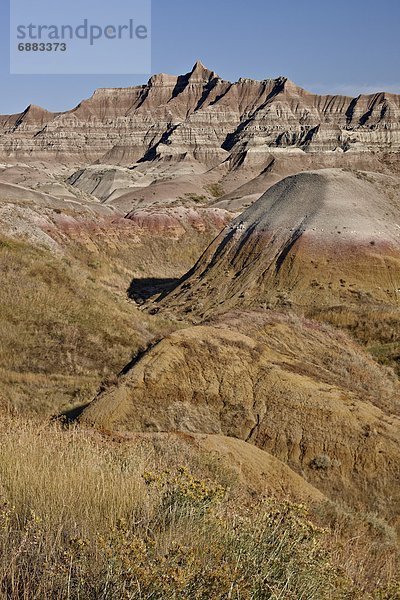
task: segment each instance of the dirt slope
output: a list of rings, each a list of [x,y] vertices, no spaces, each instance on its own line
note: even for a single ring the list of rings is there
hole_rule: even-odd
[[[400,286],[400,212],[397,193],[385,194],[368,174],[354,174],[338,169],[326,169],[318,171],[306,172],[284,179],[271,188],[254,204],[232,222],[216,239],[181,283],[161,304],[193,313],[200,318],[235,307],[268,306],[291,306],[308,311],[340,305],[355,306],[361,303],[382,304],[398,307]]]
[[[250,313],[244,316],[232,315],[209,325],[189,328],[172,334],[152,348],[127,369],[116,385],[103,391],[83,413],[81,422],[120,431],[177,431],[223,435],[245,440],[265,450],[294,469],[324,493],[356,505],[372,509],[378,505],[388,517],[392,517],[398,500],[399,449],[399,385],[392,373],[379,367],[341,334],[336,334],[314,323],[267,313]]]

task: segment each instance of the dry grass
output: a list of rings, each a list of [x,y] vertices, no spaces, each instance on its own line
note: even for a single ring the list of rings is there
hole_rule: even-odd
[[[51,233],[61,249],[59,253],[0,235],[0,383],[3,399],[22,412],[54,414],[91,400],[102,381],[119,372],[142,347],[179,326],[160,315],[154,316],[138,311],[133,302],[128,301],[127,292],[132,280],[150,277],[179,277],[195,262],[215,233],[210,232],[202,234],[198,233],[176,240],[165,237],[138,236],[129,223],[106,229],[91,227],[74,230],[55,230]]]
[[[376,523],[367,524],[359,517],[344,516],[335,508],[321,508],[319,520],[330,527],[321,529],[304,506],[271,499],[253,500],[227,465],[176,438],[161,442],[153,437],[118,443],[93,432],[61,429],[58,425],[19,419],[5,414],[1,420],[0,429],[0,599],[21,599],[208,598],[289,599],[395,598],[394,565],[395,542],[389,530],[378,530]]]
[[[102,380],[118,372],[141,346],[168,329],[168,323],[159,318],[152,318],[141,313],[126,299],[125,290],[113,290],[94,277],[87,265],[65,255],[54,255],[45,249],[36,248],[27,243],[0,238],[0,380],[4,399],[21,410],[52,414],[91,399]],[[126,288],[131,279],[126,274]]]
[[[343,305],[334,309],[328,309],[312,315],[312,318],[326,322],[349,332],[361,344],[366,347],[375,359],[382,364],[392,367],[400,375],[400,311],[394,307],[365,306],[353,311]]]
[[[217,199],[222,197],[225,193],[225,191],[221,183],[215,183],[207,186],[206,189],[213,197]]]
[[[398,412],[399,390],[398,378],[391,368],[383,368],[363,349],[364,343],[355,342],[346,331],[344,319],[350,320],[350,313],[325,312],[323,320],[330,321],[332,325],[315,320],[310,320],[291,312],[279,313],[269,310],[254,310],[227,313],[222,317],[209,320],[211,324],[227,324],[231,329],[236,329],[258,341],[261,349],[267,347],[284,356],[291,361],[290,366],[287,360],[285,367],[299,374],[357,393],[360,397],[390,412]],[[372,346],[366,347],[372,354]],[[394,320],[394,310],[390,316]]]

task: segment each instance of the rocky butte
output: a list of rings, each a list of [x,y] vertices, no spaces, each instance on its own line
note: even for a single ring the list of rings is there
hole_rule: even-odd
[[[151,77],[146,85],[122,89],[101,89],[69,111],[55,114],[32,104],[21,114],[0,116],[0,159],[27,158],[56,160],[66,163],[88,163],[95,162],[129,166],[140,161],[193,161],[209,168],[225,162],[231,168],[243,164],[266,164],[271,153],[324,154],[361,154],[367,152],[397,154],[400,149],[400,96],[383,92],[355,97],[336,95],[314,95],[284,77],[259,81],[243,79],[233,83],[224,80],[198,61],[189,73],[179,76],[161,74]]]

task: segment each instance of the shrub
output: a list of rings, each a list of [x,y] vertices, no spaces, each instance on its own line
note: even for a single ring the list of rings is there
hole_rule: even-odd
[[[39,600],[183,599],[326,600],[379,598],[385,600],[396,598],[395,565],[390,559],[395,547],[379,523],[379,532],[372,545],[368,542],[371,528],[377,530],[376,520],[361,521],[361,517],[340,516],[334,505],[325,510],[325,522],[329,522],[329,528],[317,523],[306,506],[272,498],[254,498],[234,475],[227,463],[199,450],[192,439],[160,435],[121,439],[74,428],[65,431],[58,425],[3,415],[0,424],[0,600]]]
[[[331,467],[331,459],[325,454],[321,454],[316,457],[311,461],[310,466],[315,469],[320,469],[325,470]]]
[[[215,198],[219,198],[225,195],[225,191],[223,187],[220,183],[215,183],[207,186],[207,191]]]

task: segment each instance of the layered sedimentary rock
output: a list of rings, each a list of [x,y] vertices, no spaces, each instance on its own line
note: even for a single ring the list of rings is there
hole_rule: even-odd
[[[340,169],[325,169],[317,171],[306,172],[284,179],[271,188],[256,202],[236,219],[217,237],[187,276],[163,302],[169,306],[179,307],[202,317],[216,311],[222,311],[235,307],[284,305],[306,310],[343,305],[350,306],[365,303],[386,304],[398,308],[400,295],[400,214],[397,197],[388,193],[374,184],[373,174],[353,174]]]
[[[36,159],[54,159],[73,162],[95,162],[129,165],[141,160],[195,160],[209,167],[227,160],[232,168],[247,161],[258,163],[266,161],[270,152],[359,152],[372,151],[397,153],[400,149],[400,96],[383,92],[354,98],[343,96],[319,96],[308,92],[283,77],[261,81],[241,79],[233,84],[224,80],[198,62],[188,74],[182,76],[154,75],[146,85],[122,89],[100,89],[72,110],[64,113],[52,113],[31,105],[22,114],[0,117],[0,156],[13,158],[34,155]]]
[[[225,435],[247,441],[270,453],[300,473],[323,492],[357,506],[373,508],[378,498],[385,497],[383,512],[389,515],[398,501],[399,451],[399,385],[393,373],[377,365],[346,337],[309,321],[272,313],[253,312],[230,314],[205,325],[177,331],[154,346],[127,367],[115,386],[105,389],[89,406],[81,417],[82,422],[113,430],[150,432],[175,431]]]
[[[128,213],[125,218],[130,220],[140,229],[152,234],[158,235],[162,234],[171,237],[179,237],[194,230],[201,233],[208,231],[212,231],[216,232],[222,229],[228,224],[231,219],[231,214],[222,209],[214,208],[198,208],[179,206],[180,207],[156,208],[148,208],[135,210]]]

